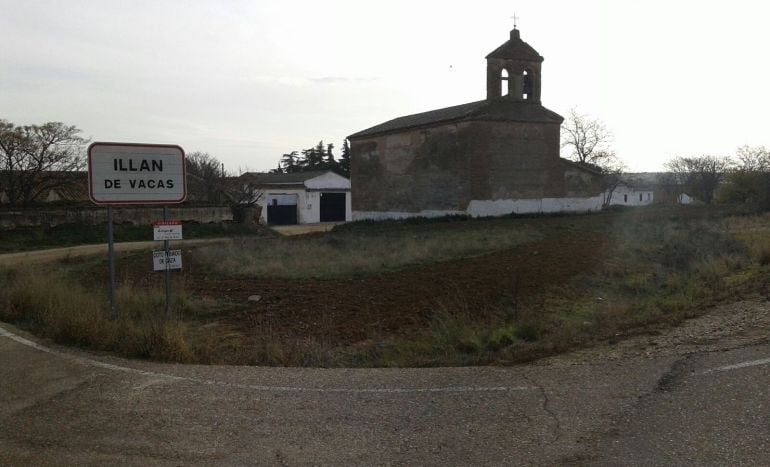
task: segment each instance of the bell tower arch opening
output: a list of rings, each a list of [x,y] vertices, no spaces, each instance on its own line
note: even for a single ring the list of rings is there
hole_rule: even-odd
[[[507,69],[502,69],[500,75],[500,95],[504,97],[509,94],[510,85],[509,83],[510,79]]]
[[[523,70],[521,78],[522,88],[522,100],[528,100],[532,93],[531,78],[527,70]]]
[[[487,56],[487,100],[505,97],[514,101],[540,103],[541,85],[540,72],[543,59],[535,49],[521,39],[519,30],[515,28],[510,32],[510,39]]]

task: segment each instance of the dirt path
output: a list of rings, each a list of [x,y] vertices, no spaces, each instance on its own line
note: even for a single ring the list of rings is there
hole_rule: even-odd
[[[33,263],[37,264],[64,258],[71,257],[85,256],[94,254],[107,253],[108,244],[94,244],[69,247],[4,254],[0,255],[0,266],[7,265],[14,265],[24,263],[28,264]],[[115,243],[115,252],[149,249],[158,246],[163,242],[147,241],[141,242],[133,242]],[[221,238],[214,238],[212,239],[200,239],[184,240],[171,243],[175,246],[187,246],[220,241],[225,240]]]

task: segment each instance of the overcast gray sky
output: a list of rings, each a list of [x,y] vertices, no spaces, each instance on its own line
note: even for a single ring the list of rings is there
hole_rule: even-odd
[[[572,107],[602,120],[614,134],[614,149],[633,171],[658,170],[673,155],[731,155],[739,145],[770,145],[770,69],[768,25],[770,8],[760,1],[496,1],[337,0],[225,1],[0,0],[0,117],[21,125],[55,120],[76,125],[93,141],[173,143],[188,151],[205,151],[222,160],[230,171],[273,169],[283,153],[309,147],[322,140],[339,148],[345,136],[398,116],[479,100],[485,98],[485,55],[507,40],[515,11],[522,37],[543,56],[543,105],[563,115]]]

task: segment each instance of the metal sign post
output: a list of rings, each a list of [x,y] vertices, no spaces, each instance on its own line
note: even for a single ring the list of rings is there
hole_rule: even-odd
[[[169,262],[170,261],[166,261],[165,270],[165,281],[166,303],[166,307],[165,311],[167,320],[170,316],[171,288],[171,272]],[[170,244],[170,240],[164,240],[164,246],[165,254],[166,258],[169,258]],[[164,205],[163,210],[163,220],[168,222],[168,207]]]
[[[113,213],[112,206],[108,206],[107,210],[108,224],[108,256],[110,303],[110,308],[111,312],[110,315],[113,320],[117,318],[116,297],[115,265],[114,244]]]
[[[163,211],[163,220],[153,222],[153,239],[156,241],[164,241],[164,246],[163,250],[153,252],[153,271],[165,271],[166,297],[166,314],[170,316],[171,296],[171,280],[170,271],[182,268],[182,261],[181,250],[170,250],[170,241],[183,239],[181,220],[169,220],[168,206],[164,206]]]
[[[167,204],[184,203],[187,194],[185,154],[182,148],[176,145],[96,142],[88,147],[88,177],[89,197],[96,205],[107,205],[108,227],[108,243],[110,294],[110,315],[113,319],[117,318],[113,216],[113,205],[151,204],[164,205],[164,219],[167,219]],[[164,242],[165,252],[166,316],[170,316],[170,269],[181,267],[181,255],[178,259],[177,267],[169,267],[169,242],[167,238]]]

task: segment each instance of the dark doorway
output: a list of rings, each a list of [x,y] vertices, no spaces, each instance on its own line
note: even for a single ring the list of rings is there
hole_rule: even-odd
[[[271,225],[293,225],[298,223],[296,201],[292,204],[286,204],[286,201],[282,200],[283,204],[279,204],[279,199],[270,199],[267,208],[267,222]]]
[[[320,198],[320,222],[344,222],[346,219],[346,193],[321,193]]]

